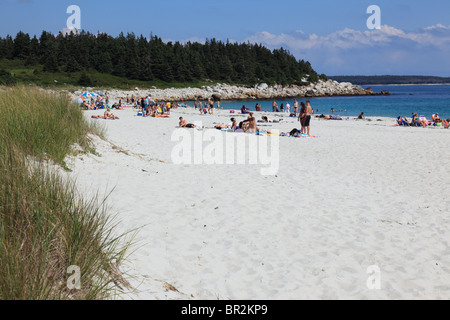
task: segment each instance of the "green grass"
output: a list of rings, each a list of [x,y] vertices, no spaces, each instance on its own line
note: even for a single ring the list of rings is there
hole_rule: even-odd
[[[54,73],[43,72],[43,65],[26,66],[22,60],[14,60],[0,59],[0,70],[3,69],[11,73],[19,84],[28,85],[34,85],[44,87],[60,89],[75,90],[81,87],[77,83],[83,72],[66,73],[62,71]],[[136,87],[147,89],[154,87],[162,89],[174,87],[174,88],[197,87],[214,85],[216,82],[195,81],[193,82],[177,82],[169,83],[161,81],[148,81],[130,80],[126,78],[116,76],[109,74],[105,74],[94,71],[86,72],[93,82],[93,87],[99,89],[109,89],[132,90]]]
[[[85,149],[91,149],[87,133],[96,133],[96,128],[89,125],[78,108],[72,105],[67,97],[63,95],[54,96],[35,87],[28,88],[24,87],[8,88],[2,91],[0,102],[0,122],[2,126],[0,132],[26,154],[42,159],[48,159],[65,166],[64,159],[72,150],[72,146],[76,143]]]
[[[124,235],[117,235],[113,227],[113,218],[109,216],[103,204],[97,196],[85,201],[77,192],[74,183],[62,178],[54,167],[48,165],[48,160],[64,165],[64,159],[71,151],[71,146],[76,143],[86,150],[93,150],[86,135],[97,131],[85,121],[79,108],[69,103],[65,96],[53,96],[37,88],[20,87],[0,88],[0,175],[0,299],[16,300],[73,299],[104,299],[111,298],[120,293],[126,283],[117,268],[123,260],[130,245],[130,241],[125,241]],[[67,271],[68,266],[79,266],[81,273],[81,289],[72,289],[67,285],[70,275]]]

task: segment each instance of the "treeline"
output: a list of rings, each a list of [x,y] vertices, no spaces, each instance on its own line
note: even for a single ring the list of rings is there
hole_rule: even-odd
[[[301,80],[305,78],[310,82],[316,82],[319,78],[326,79],[326,75],[317,75],[309,62],[297,59],[288,51],[282,48],[272,51],[259,44],[223,42],[208,38],[204,44],[189,42],[185,44],[168,42],[164,43],[161,38],[153,35],[148,39],[142,35],[138,37],[133,33],[116,37],[101,33],[96,35],[84,31],[78,34],[60,34],[56,36],[44,30],[39,38],[20,32],[14,37],[0,38],[0,59],[21,59],[27,67],[41,65],[44,72],[53,73],[61,72],[70,73],[95,71],[134,80],[174,82],[216,81],[244,84],[253,84],[261,82],[283,84],[306,84]]]
[[[356,85],[375,85],[398,84],[439,84],[450,83],[450,78],[431,76],[404,76],[387,75],[383,76],[330,76],[329,78],[336,81],[341,82],[350,82]]]

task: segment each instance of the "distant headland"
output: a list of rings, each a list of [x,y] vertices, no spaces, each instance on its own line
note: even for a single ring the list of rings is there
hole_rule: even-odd
[[[426,76],[404,76],[392,75],[370,76],[365,76],[357,75],[355,76],[328,76],[328,78],[339,82],[350,82],[356,85],[409,85],[430,84],[450,84],[450,77]]]

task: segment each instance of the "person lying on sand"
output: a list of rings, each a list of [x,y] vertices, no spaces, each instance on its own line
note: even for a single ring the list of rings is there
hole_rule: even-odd
[[[181,117],[178,119],[180,120],[179,123],[179,127],[184,128],[195,128],[195,125],[190,123],[186,123],[188,122]]]
[[[92,118],[97,119],[108,119],[113,120],[120,119],[112,113],[109,109],[107,109],[104,114],[103,116],[97,115],[99,116],[94,115],[90,117]]]
[[[273,120],[269,118],[266,116],[262,116],[262,120],[258,120],[258,122],[273,123],[277,123],[280,121],[276,120]]]
[[[164,118],[170,118],[170,115],[166,114],[158,114],[155,109],[152,113],[151,117]]]
[[[98,119],[103,119],[118,120],[119,118],[115,116],[113,117],[108,117],[108,118],[104,116],[98,115],[99,116],[94,115],[92,116],[91,117],[91,118]]]
[[[322,114],[319,116],[315,116],[318,118],[329,120],[344,120],[338,115],[326,115]]]
[[[231,118],[231,123],[227,124],[228,125],[223,124],[217,125],[214,127],[217,129],[227,129],[231,131],[235,131],[237,126],[237,122],[235,118]]]

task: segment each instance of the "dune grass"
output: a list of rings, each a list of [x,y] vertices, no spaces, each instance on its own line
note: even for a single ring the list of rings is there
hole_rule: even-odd
[[[93,150],[87,137],[88,133],[96,133],[96,129],[90,126],[77,106],[72,105],[66,97],[51,95],[35,87],[0,88],[0,295],[0,299],[14,300],[95,299],[108,299],[120,294],[127,284],[117,268],[124,259],[130,244],[122,235],[116,235],[112,219],[97,196],[85,201],[77,192],[74,183],[62,178],[55,167],[48,160],[64,166],[64,158],[72,152],[71,146],[78,144],[84,150]],[[67,270],[73,265],[80,269],[80,289],[70,285],[73,274]]]

